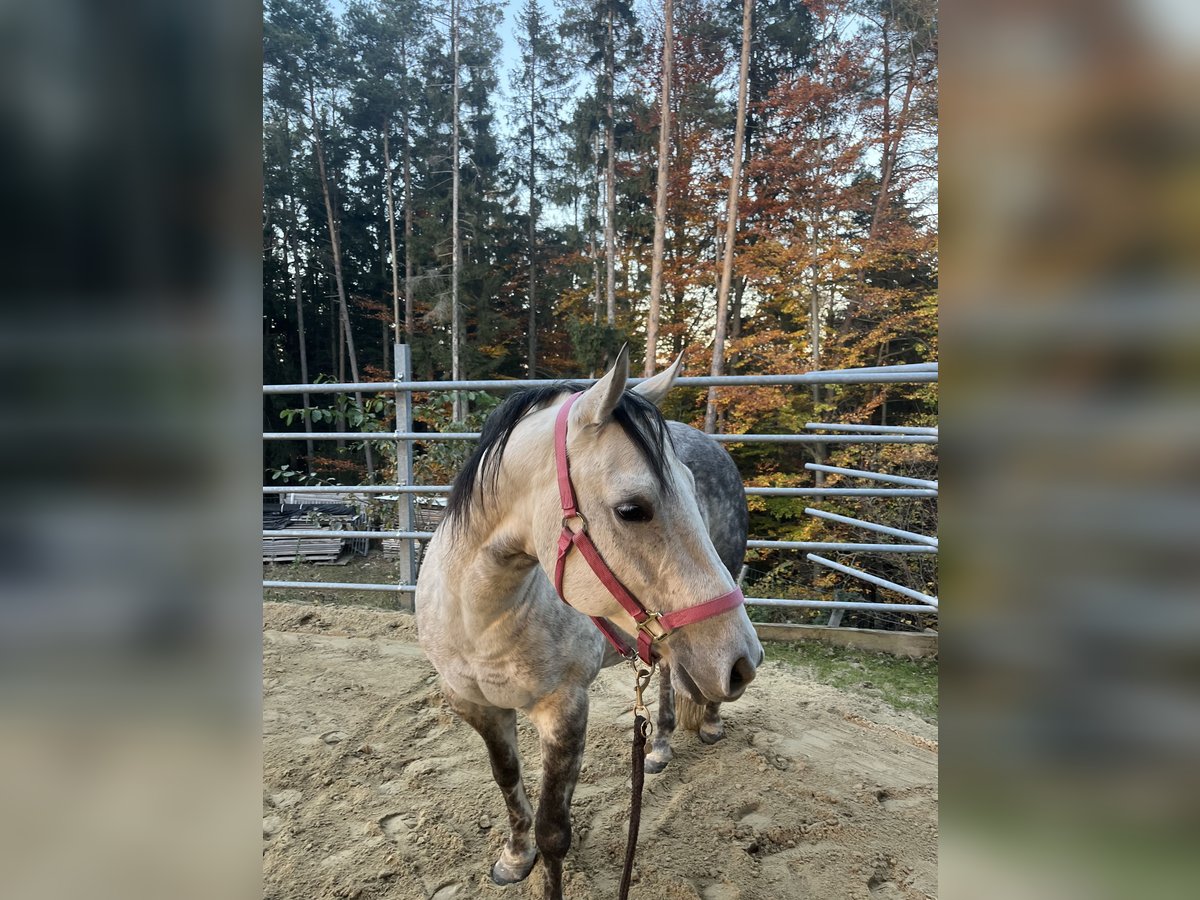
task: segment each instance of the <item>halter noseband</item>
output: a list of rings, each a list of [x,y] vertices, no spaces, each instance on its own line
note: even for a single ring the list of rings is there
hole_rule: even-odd
[[[557,477],[563,516],[555,569],[555,586],[560,598],[567,602],[562,589],[566,558],[572,546],[576,546],[603,585],[637,624],[637,656],[649,666],[655,661],[654,645],[675,629],[720,614],[744,603],[744,596],[738,587],[728,593],[687,608],[666,614],[648,611],[621,583],[604,561],[587,533],[588,522],[578,508],[570,477],[566,442],[569,412],[581,393],[571,395],[559,410],[555,425],[554,440]],[[601,617],[592,616],[592,621],[622,656],[632,659],[634,651],[627,644],[622,633],[610,622]],[[578,522],[578,530],[572,530],[571,522]]]

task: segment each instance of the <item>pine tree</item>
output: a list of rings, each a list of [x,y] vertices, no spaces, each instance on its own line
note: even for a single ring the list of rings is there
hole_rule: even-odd
[[[748,90],[748,74],[752,29],[752,15],[754,0],[744,0],[740,62],[738,82],[736,123],[729,184],[721,277],[717,300],[711,373],[715,377],[723,375],[727,322],[727,308],[737,231],[737,212],[741,186],[742,159]],[[704,429],[708,434],[716,431],[716,388],[710,388],[707,399]]]
[[[517,38],[521,53],[520,66],[513,77],[513,88],[518,108],[518,139],[523,165],[517,167],[518,179],[528,189],[528,257],[527,336],[528,346],[527,369],[530,377],[536,377],[537,359],[537,308],[538,229],[543,196],[547,193],[545,184],[539,177],[540,173],[554,170],[555,162],[545,149],[558,132],[560,111],[566,97],[569,79],[563,67],[564,50],[557,36],[557,24],[547,14],[537,0],[527,0],[517,18],[518,29]]]
[[[664,0],[664,14],[662,64],[660,74],[659,136],[657,161],[656,193],[649,311],[647,316],[644,376],[649,377],[655,373],[663,273],[663,262],[667,209],[668,176],[670,152],[671,116],[671,86],[673,74],[674,18],[673,14],[674,0]]]
[[[325,114],[332,111],[325,95],[335,87],[339,52],[336,24],[323,0],[269,0],[264,25],[264,62],[276,69],[278,80],[288,82],[298,90],[302,102],[307,101],[310,137],[315,151],[324,204],[337,292],[342,332],[354,382],[360,381],[353,325],[350,318],[338,222],[333,199],[334,190],[332,166],[327,165],[324,130],[333,124]],[[375,468],[369,443],[365,448],[368,478],[373,481]],[[356,403],[362,408],[362,394],[356,392]],[[322,109],[318,109],[318,92],[322,95]]]
[[[630,0],[583,0],[568,8],[563,27],[577,47],[586,53],[586,65],[593,70],[596,88],[595,93],[601,104],[602,114],[601,124],[604,153],[604,215],[605,321],[610,329],[616,328],[616,126],[615,113],[618,68],[627,65],[640,42],[640,38]]]

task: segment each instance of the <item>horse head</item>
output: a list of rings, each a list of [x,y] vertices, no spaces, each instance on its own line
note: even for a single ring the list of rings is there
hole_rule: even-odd
[[[679,373],[682,357],[665,371],[626,392],[629,369],[627,349],[622,349],[611,371],[576,398],[567,415],[566,447],[579,522],[610,572],[645,609],[664,618],[737,591],[735,583],[714,548],[696,498],[694,476],[676,455],[658,406]],[[741,602],[733,607],[674,628],[653,647],[669,664],[674,687],[696,702],[734,700],[743,693],[764,653]],[[568,553],[561,571],[562,594],[573,607],[589,615],[608,619],[628,633],[636,633],[638,625],[580,553]],[[560,489],[553,483],[538,489],[538,558],[551,574],[561,555],[556,548],[563,526]]]

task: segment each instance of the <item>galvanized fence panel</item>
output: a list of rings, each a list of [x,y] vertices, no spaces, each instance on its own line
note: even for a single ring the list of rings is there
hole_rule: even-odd
[[[329,494],[347,498],[376,496],[397,502],[397,528],[392,530],[264,529],[263,538],[291,538],[329,537],[389,539],[401,542],[397,584],[263,580],[263,589],[315,589],[387,592],[402,595],[410,609],[417,573],[415,544],[432,538],[433,532],[412,530],[414,495],[448,495],[451,486],[413,484],[413,446],[417,442],[478,440],[478,432],[414,432],[411,405],[414,394],[453,391],[505,391],[558,384],[560,380],[470,380],[433,382],[412,380],[409,347],[395,345],[396,381],[384,382],[263,385],[264,395],[388,392],[396,396],[397,430],[390,432],[263,432],[263,440],[363,440],[395,442],[397,458],[397,483],[366,485],[264,485],[263,495],[298,493]],[[937,554],[938,541],[934,537],[808,507],[806,514],[847,525],[900,538],[908,543],[892,543],[748,540],[748,548],[805,551],[809,561],[918,601],[910,603],[747,597],[747,605],[838,611],[847,610],[937,615],[938,598],[809,552]],[[786,375],[699,377],[677,378],[677,387],[786,386],[846,384],[931,383],[939,378],[936,362],[909,365],[859,368]],[[806,431],[828,431],[834,434],[713,434],[722,443],[845,444],[936,444],[937,428],[826,423],[806,423]],[[901,487],[777,487],[745,486],[747,496],[796,497],[873,497],[930,498],[938,495],[938,481],[811,463],[805,469]],[[577,379],[586,385],[596,379]]]

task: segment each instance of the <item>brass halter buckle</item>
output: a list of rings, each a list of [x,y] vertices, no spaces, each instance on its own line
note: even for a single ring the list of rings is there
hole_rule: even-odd
[[[657,643],[667,637],[668,633],[665,627],[660,623],[661,613],[648,610],[647,617],[637,624],[638,631],[646,633],[651,640],[652,645]]]

